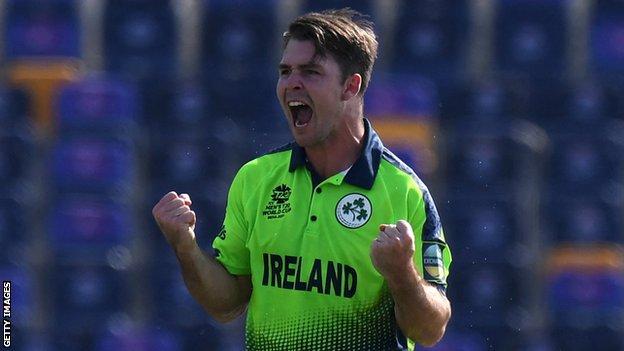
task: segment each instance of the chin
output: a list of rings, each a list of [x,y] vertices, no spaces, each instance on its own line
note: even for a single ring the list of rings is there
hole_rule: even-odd
[[[294,139],[297,144],[302,147],[306,147],[308,143],[306,139],[304,138],[299,137],[296,135],[294,135]]]
[[[305,148],[306,147],[313,145],[315,143],[308,137],[306,137],[302,135],[298,135],[295,133],[293,133],[293,137],[296,143],[300,146]]]

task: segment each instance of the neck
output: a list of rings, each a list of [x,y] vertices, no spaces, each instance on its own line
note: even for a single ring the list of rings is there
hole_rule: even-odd
[[[322,144],[304,148],[309,161],[317,173],[324,179],[336,174],[347,169],[353,165],[360,155],[365,141],[364,139],[365,129],[362,117],[345,120],[343,121],[344,125],[337,129],[336,133],[332,135]]]

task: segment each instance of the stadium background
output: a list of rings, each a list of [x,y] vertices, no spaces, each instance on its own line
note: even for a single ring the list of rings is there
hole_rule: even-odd
[[[624,306],[623,210],[624,132],[624,1],[611,0],[393,0],[389,1],[237,0],[6,0],[1,2],[0,177],[0,278],[13,280],[13,350],[65,350],[241,350],[242,323],[219,325],[206,316],[185,290],[173,255],[153,223],[150,209],[161,195],[172,189],[192,194],[199,217],[197,228],[200,243],[207,248],[220,227],[227,188],[237,168],[244,162],[290,139],[274,94],[281,31],[296,14],[312,9],[349,6],[372,15],[380,38],[380,55],[366,100],[366,111],[388,145],[415,168],[434,193],[454,255],[449,293],[455,311],[446,338],[434,350],[623,350]]]

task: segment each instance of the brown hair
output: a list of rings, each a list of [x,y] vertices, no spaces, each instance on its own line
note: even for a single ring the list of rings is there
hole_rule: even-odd
[[[288,27],[288,31],[283,34],[283,44],[285,48],[290,39],[304,41],[311,40],[315,47],[316,56],[325,58],[328,52],[337,62],[342,72],[342,81],[352,74],[359,73],[362,77],[360,95],[364,94],[370,80],[374,63],[377,57],[378,43],[373,28],[373,23],[365,19],[361,13],[347,8],[335,10],[326,10],[319,13],[314,12],[303,15],[295,19]]]

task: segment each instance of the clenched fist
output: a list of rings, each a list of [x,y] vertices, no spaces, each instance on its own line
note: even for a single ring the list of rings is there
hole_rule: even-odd
[[[370,255],[373,264],[379,273],[387,279],[400,278],[404,272],[409,269],[413,269],[413,256],[415,251],[414,236],[410,223],[400,219],[395,225],[391,224],[384,224],[380,225],[380,232],[376,239],[372,242]]]
[[[183,194],[179,195],[173,191],[166,194],[153,208],[152,213],[157,223],[168,242],[176,251],[181,251],[189,250],[196,244],[194,231],[196,220],[195,212],[190,209],[192,202],[188,194]]]

